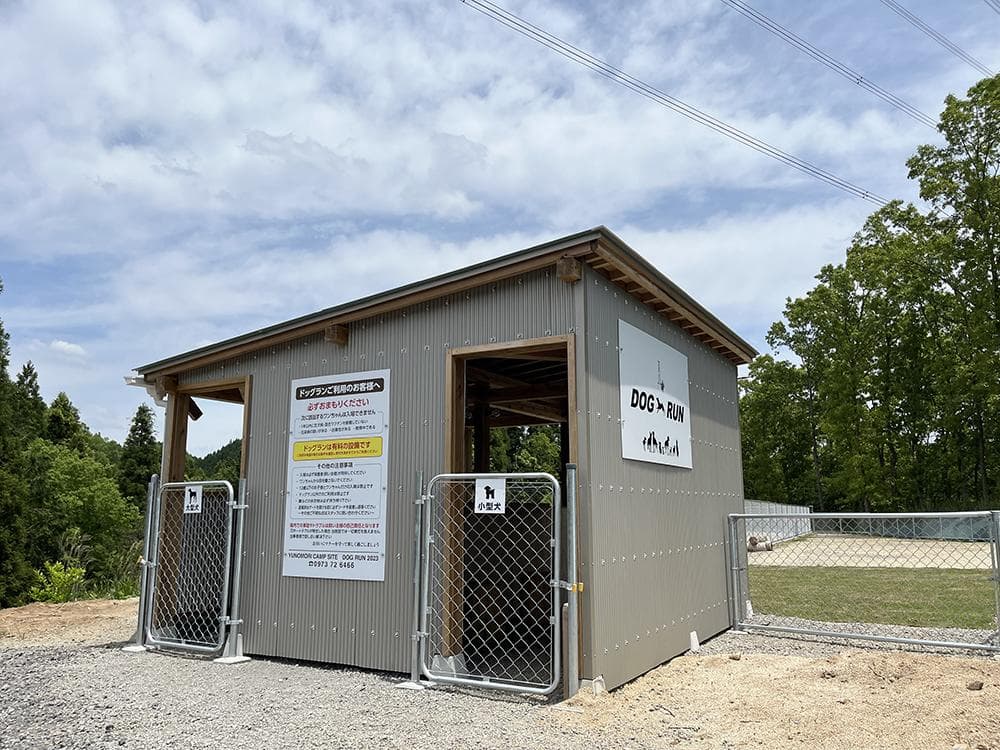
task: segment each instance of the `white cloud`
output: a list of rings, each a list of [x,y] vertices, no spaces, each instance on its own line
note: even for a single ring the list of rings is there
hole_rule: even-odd
[[[122,386],[120,377],[139,364],[601,223],[607,225],[758,346],[786,297],[806,291],[821,263],[838,259],[869,208],[583,69],[452,0],[437,4],[268,0],[253,4],[88,2],[86,12],[54,0],[0,6],[0,256],[6,288],[2,312],[16,365],[33,358],[47,399],[65,389],[94,428],[121,438],[144,392]],[[648,0],[622,5],[510,0],[511,10],[645,80],[771,143],[883,195],[914,197],[903,162],[917,144],[936,136],[756,28],[715,0]],[[762,10],[933,114],[948,91],[962,93],[975,77],[876,5],[858,0],[835,9],[763,0]],[[940,3],[916,11],[989,61],[1000,49],[984,13],[956,14]],[[208,426],[204,446],[229,433]]]
[[[61,340],[53,340],[48,346],[50,350],[64,356],[75,359],[85,358],[86,354],[86,350],[81,345]]]

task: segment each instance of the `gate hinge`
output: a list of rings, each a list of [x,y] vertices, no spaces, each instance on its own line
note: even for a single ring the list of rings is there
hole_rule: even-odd
[[[244,510],[248,508],[248,504],[243,503],[245,504],[234,504],[232,507],[233,510]]]
[[[223,616],[219,618],[225,626],[240,625],[244,622],[242,618],[234,620],[227,616]]]
[[[419,494],[414,500],[414,505],[422,505],[426,503],[430,499],[430,495],[426,494]]]
[[[429,633],[424,631],[418,631],[410,635],[410,639],[413,641],[418,642],[429,635]]]

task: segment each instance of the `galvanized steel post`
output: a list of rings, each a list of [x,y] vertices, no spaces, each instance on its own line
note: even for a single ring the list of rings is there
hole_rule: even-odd
[[[145,614],[149,604],[149,593],[148,589],[149,579],[149,560],[151,541],[151,534],[152,518],[155,511],[156,500],[159,481],[159,476],[153,473],[147,487],[147,499],[143,550],[140,562],[141,567],[139,599],[137,617],[137,628],[132,642],[124,649],[130,651],[145,651]]]
[[[144,612],[144,616],[142,639],[144,646],[148,641],[157,584],[156,567],[158,563],[159,549],[160,516],[162,512],[162,486],[158,479],[153,495],[153,502],[151,507],[150,532],[150,543],[147,555],[145,568],[148,572],[147,603]]]
[[[246,478],[240,478],[238,486],[238,499],[232,510],[237,514],[234,538],[231,586],[232,591],[227,621],[228,631],[222,657],[215,660],[221,663],[239,663],[250,659],[243,654],[242,636],[238,631],[242,621],[240,617],[240,590],[242,567],[244,524],[245,511],[247,507],[246,498]]]
[[[579,592],[580,584],[578,580],[577,561],[577,464],[566,464],[567,522],[567,578],[570,584],[568,592],[567,669],[567,684],[564,690],[564,698],[568,699],[574,696],[579,688]]]
[[[1000,646],[1000,511],[991,511],[991,526],[993,569],[993,576],[995,603],[995,620],[994,624],[996,629],[994,636],[995,645]]]
[[[420,686],[420,643],[422,635],[421,620],[421,572],[423,529],[423,511],[425,498],[423,470],[417,472],[417,495],[415,499],[415,517],[413,547],[413,595],[412,604],[413,632],[411,636],[411,659],[410,680],[406,687],[416,688]]]

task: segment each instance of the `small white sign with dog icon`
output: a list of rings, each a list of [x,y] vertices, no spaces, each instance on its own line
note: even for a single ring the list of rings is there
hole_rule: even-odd
[[[184,504],[183,513],[201,514],[202,510],[203,487],[199,485],[190,485],[185,487]]]
[[[474,512],[478,514],[505,514],[506,486],[506,478],[476,478],[475,483],[475,497]]]

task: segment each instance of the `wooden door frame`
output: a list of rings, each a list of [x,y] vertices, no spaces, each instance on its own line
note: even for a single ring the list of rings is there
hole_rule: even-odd
[[[565,346],[567,366],[567,417],[569,437],[569,463],[577,463],[577,411],[575,333],[451,348],[446,353],[445,374],[444,473],[458,473],[458,468],[465,468],[465,408],[466,360],[489,356],[494,353],[515,351],[521,354],[530,354],[533,350],[544,351],[561,346]]]
[[[192,400],[195,396],[232,403],[240,403],[243,407],[240,477],[245,479],[248,469],[252,375],[243,376],[168,386],[166,391],[169,396],[167,403],[163,445],[164,449],[161,473],[163,483],[183,481],[186,458],[188,419],[192,409]],[[232,397],[238,393],[239,400]]]

